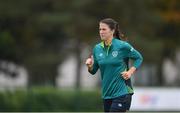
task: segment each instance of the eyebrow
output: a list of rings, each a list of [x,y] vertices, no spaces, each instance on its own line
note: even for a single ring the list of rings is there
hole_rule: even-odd
[[[99,28],[99,30],[105,30],[107,28]]]

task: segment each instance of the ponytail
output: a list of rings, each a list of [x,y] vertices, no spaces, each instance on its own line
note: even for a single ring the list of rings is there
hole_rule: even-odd
[[[127,41],[127,37],[121,32],[119,28],[119,24],[116,22],[113,36],[118,39],[120,40]]]

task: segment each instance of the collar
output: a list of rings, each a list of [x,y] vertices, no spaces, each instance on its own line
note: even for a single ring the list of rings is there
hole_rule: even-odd
[[[103,47],[104,49],[105,45],[105,42],[103,40],[100,44],[102,48]],[[109,48],[113,43],[114,38],[113,37],[111,44],[108,45]]]

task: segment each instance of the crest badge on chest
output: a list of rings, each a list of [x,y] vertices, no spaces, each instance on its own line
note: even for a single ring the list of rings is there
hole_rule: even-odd
[[[118,51],[113,51],[112,54],[113,57],[117,57],[118,55]]]

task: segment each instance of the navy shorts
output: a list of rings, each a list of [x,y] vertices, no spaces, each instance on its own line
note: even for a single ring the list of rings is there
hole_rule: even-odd
[[[104,106],[104,111],[107,112],[125,112],[129,110],[131,105],[132,94],[128,94],[121,96],[111,99],[105,99],[103,100]]]

